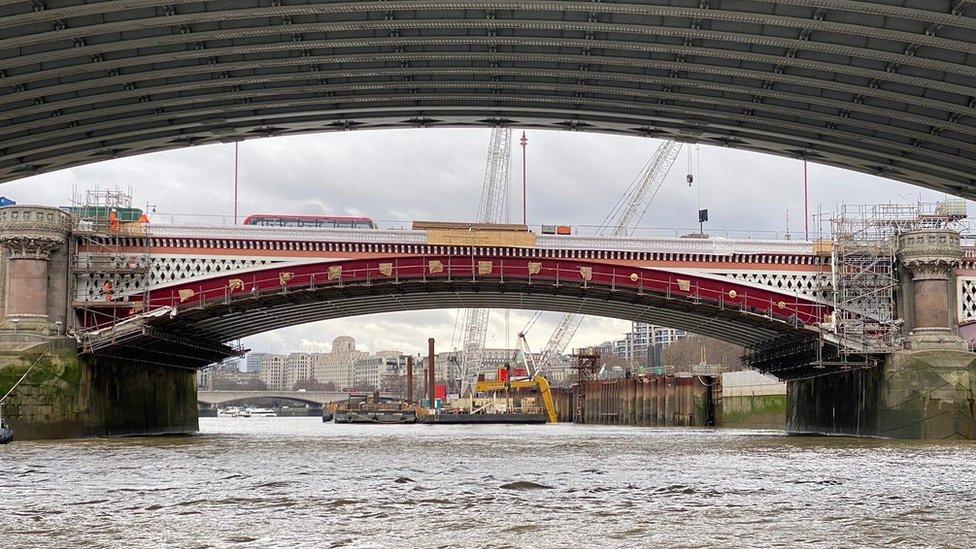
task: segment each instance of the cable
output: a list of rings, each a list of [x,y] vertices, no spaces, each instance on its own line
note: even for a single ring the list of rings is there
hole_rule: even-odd
[[[527,334],[531,329],[544,312],[541,311],[535,311],[526,324],[525,324],[519,334]]]
[[[37,358],[18,380],[8,391],[0,400],[0,406],[6,400],[34,368],[40,361],[43,358],[47,355],[48,350],[46,348],[45,351],[39,356]]]

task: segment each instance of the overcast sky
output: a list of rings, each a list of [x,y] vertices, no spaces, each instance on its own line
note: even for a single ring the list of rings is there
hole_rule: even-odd
[[[240,213],[324,213],[364,215],[379,220],[474,220],[483,179],[489,129],[420,129],[348,132],[251,140],[240,144]],[[689,163],[685,149],[641,224],[646,227],[696,228],[700,193],[701,207],[710,209],[710,231],[716,235],[722,230],[787,231],[787,216],[795,239],[803,236],[803,164],[798,161],[723,148],[701,146],[695,153],[696,187],[684,183]],[[23,204],[65,205],[71,201],[73,189],[131,187],[136,207],[154,203],[159,211],[186,214],[233,214],[233,144],[195,147],[98,163],[0,185],[0,194]],[[528,131],[528,223],[599,225],[658,145],[658,140],[574,132]],[[460,344],[457,310],[444,310],[366,316],[308,324],[250,337],[244,344],[255,350],[281,352],[296,350],[327,351],[334,336],[351,334],[363,350],[395,349],[416,354],[426,348],[426,338],[437,337],[441,351]],[[809,168],[811,210],[834,210],[838,204],[937,201],[944,195],[882,178],[811,164]],[[575,348],[622,337],[630,322],[592,317],[586,321],[570,345]],[[531,314],[513,310],[507,332],[503,312],[492,313],[487,345],[504,346],[523,326]],[[513,222],[521,219],[521,150],[513,145],[511,204]],[[548,312],[527,334],[532,349],[541,349],[561,315]]]

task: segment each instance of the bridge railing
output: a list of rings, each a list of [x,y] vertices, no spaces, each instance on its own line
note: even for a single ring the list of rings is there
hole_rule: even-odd
[[[241,226],[245,216],[240,215],[235,219],[234,215],[157,212],[151,215],[151,225],[214,227],[228,227]],[[740,240],[802,240],[803,235],[797,232],[771,230],[710,228],[705,232],[708,237]],[[636,228],[626,236],[642,238],[672,238],[697,237],[700,232],[700,227],[662,227],[645,226]],[[544,227],[564,226],[569,227],[573,235],[584,236],[605,236],[606,227],[601,225],[582,224],[546,223],[530,225],[528,229],[536,234],[544,234]],[[373,220],[379,229],[392,230],[411,230],[412,220]]]
[[[492,259],[450,256],[421,256],[387,260],[355,260],[337,264],[333,263],[293,266],[237,276],[233,275],[150,291],[147,302],[135,306],[148,314],[163,309],[175,311],[256,299],[270,295],[302,291],[316,291],[340,287],[413,282],[447,283],[488,281],[498,283],[512,282],[601,288],[611,291],[630,291],[639,295],[650,294],[667,299],[681,299],[714,304],[723,309],[730,308],[761,315],[798,325],[819,325],[830,313],[830,307],[798,292],[776,292],[720,279],[566,259],[546,259],[516,258]],[[90,328],[105,328],[104,323]]]

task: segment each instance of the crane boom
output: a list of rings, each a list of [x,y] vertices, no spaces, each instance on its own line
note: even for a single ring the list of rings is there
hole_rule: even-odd
[[[497,223],[501,222],[509,185],[512,136],[512,128],[497,127],[492,129],[489,143],[486,166],[478,216],[478,223]],[[463,324],[464,344],[459,375],[462,385],[477,371],[483,360],[489,313],[489,309],[466,309]]]
[[[612,222],[605,223],[599,230],[599,235],[609,234],[615,236],[628,236],[634,232],[676,161],[680,152],[682,144],[671,139],[662,143],[643,167],[630,187],[628,192],[608,218],[615,218]],[[584,315],[577,313],[567,313],[561,320],[542,351],[539,361],[539,373],[551,369],[557,357],[565,351],[584,319]]]
[[[615,219],[611,222],[601,227],[600,234],[609,234],[615,236],[628,236],[633,233],[644,216],[649,206],[658,193],[666,177],[675,163],[683,144],[672,140],[663,142],[644,166],[632,185],[628,195],[624,199]]]
[[[492,130],[489,143],[486,167],[478,217],[478,223],[501,223],[510,177],[510,165],[512,141],[512,129],[499,127]]]

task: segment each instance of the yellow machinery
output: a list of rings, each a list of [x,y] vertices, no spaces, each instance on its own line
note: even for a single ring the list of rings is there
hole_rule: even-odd
[[[542,398],[546,413],[548,423],[556,423],[558,419],[549,384],[547,380],[541,375],[537,375],[530,379],[506,381],[486,381],[482,380],[477,382],[476,387],[476,392],[495,392],[504,391],[510,389],[538,389],[539,393]]]

